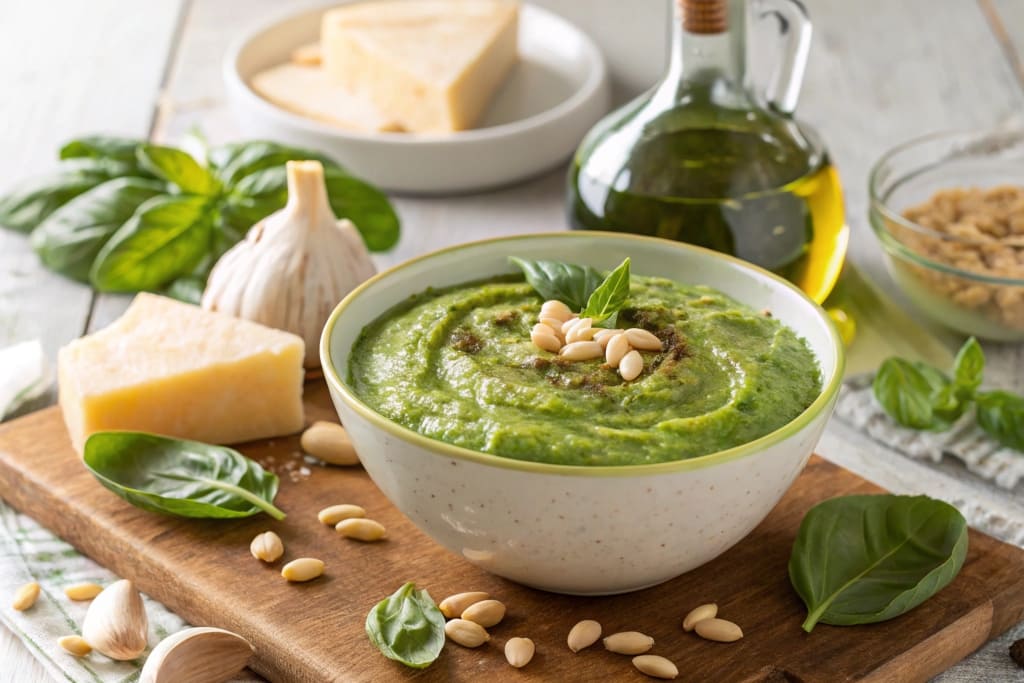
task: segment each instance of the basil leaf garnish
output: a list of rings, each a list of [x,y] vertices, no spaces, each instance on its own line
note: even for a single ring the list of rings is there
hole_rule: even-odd
[[[976,395],[978,425],[1002,445],[1024,452],[1024,397],[1019,396],[1003,390],[997,390]]]
[[[894,618],[916,607],[950,583],[963,565],[968,545],[967,525],[963,516],[951,505],[924,496],[854,495],[827,500],[811,509],[802,522],[789,562],[789,574],[792,585],[809,610],[802,628],[809,633],[817,623],[846,625],[874,623]]]
[[[192,156],[183,151],[172,147],[144,144],[137,149],[139,164],[161,178],[177,186],[183,193],[207,196],[217,195],[221,184],[207,169],[202,167]]]
[[[427,591],[416,589],[415,584],[410,582],[402,586],[399,590],[376,605],[367,615],[365,630],[370,640],[386,657],[413,668],[426,668],[438,658],[445,641],[445,619]]]
[[[954,380],[960,394],[969,397],[976,391],[981,384],[985,365],[985,357],[982,349],[976,338],[970,337],[958,352],[955,358],[953,372]]]
[[[895,421],[904,426],[922,430],[936,428],[936,424],[932,400],[933,388],[927,377],[915,365],[903,359],[894,357],[884,361],[876,375],[873,384],[874,395],[885,410]]]
[[[630,260],[628,256],[617,268],[613,270],[588,298],[586,305],[580,313],[581,318],[591,317],[595,324],[616,315],[624,306],[630,292]]]
[[[145,140],[115,136],[93,135],[71,140],[60,148],[59,153],[60,159],[85,158],[98,158],[114,160],[138,168],[138,162],[136,154],[137,148],[145,144]]]
[[[209,162],[219,179],[227,186],[232,188],[245,177],[262,170],[275,167],[283,167],[287,161],[298,160],[319,160],[325,168],[341,168],[337,162],[329,157],[313,150],[283,145],[275,142],[258,140],[221,145],[210,150],[208,156]]]
[[[259,464],[231,448],[137,432],[96,432],[87,439],[84,449],[84,463],[102,485],[134,505],[150,511],[194,518],[240,518],[265,512],[276,519],[283,519],[286,515],[272,504],[279,484],[277,476],[264,470]]]

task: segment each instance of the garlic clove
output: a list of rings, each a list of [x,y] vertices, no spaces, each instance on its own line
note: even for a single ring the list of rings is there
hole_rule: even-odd
[[[254,652],[253,646],[243,637],[226,630],[210,627],[194,627],[172,634],[160,642],[149,655],[141,672],[139,683],[223,683],[244,668]]]
[[[303,338],[306,344],[306,368],[319,368],[319,340],[324,324],[337,303],[353,289],[377,272],[359,232],[349,220],[336,220],[331,208],[325,184],[323,166],[317,161],[289,161],[286,165],[288,185],[288,201],[285,207],[258,222],[241,241],[225,253],[213,268],[201,301],[202,308],[222,312],[294,333]]]
[[[82,637],[95,650],[115,660],[133,660],[143,653],[147,646],[148,621],[141,596],[129,580],[119,580],[106,588],[94,598],[89,607],[82,625]]]

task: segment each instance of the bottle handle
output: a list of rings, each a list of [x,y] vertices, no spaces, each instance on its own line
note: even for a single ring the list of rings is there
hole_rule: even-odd
[[[780,37],[783,41],[783,52],[782,57],[771,78],[766,93],[768,102],[777,110],[785,114],[791,114],[795,111],[803,80],[811,43],[812,25],[805,7],[800,0],[757,0],[755,6],[760,20],[769,17],[777,19]]]

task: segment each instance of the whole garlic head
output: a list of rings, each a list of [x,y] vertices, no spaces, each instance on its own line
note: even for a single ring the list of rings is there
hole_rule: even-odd
[[[305,367],[319,368],[319,339],[327,319],[336,304],[353,289],[376,272],[361,236],[349,220],[336,220],[328,200],[322,165],[317,161],[289,161],[286,165],[288,192],[287,205],[254,225],[244,239],[225,253],[213,268],[201,301],[203,309],[221,312],[294,333],[303,338],[306,344]]]

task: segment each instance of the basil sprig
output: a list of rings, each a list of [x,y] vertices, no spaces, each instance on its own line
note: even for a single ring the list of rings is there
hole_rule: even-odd
[[[967,525],[963,516],[951,505],[924,496],[852,495],[828,500],[813,507],[803,519],[789,562],[789,574],[792,585],[807,606],[808,614],[802,628],[809,633],[817,623],[848,625],[875,623],[894,618],[916,607],[950,583],[957,575],[965,560],[968,544]]]
[[[160,290],[195,301],[215,260],[243,237],[251,226],[287,203],[287,187],[284,164],[290,160],[313,159],[323,162],[329,201],[337,217],[352,219],[371,251],[389,250],[399,238],[399,220],[385,194],[351,175],[333,160],[317,152],[264,141],[234,143],[210,149],[203,163],[181,149],[128,138],[91,136],[71,141],[61,148],[59,168],[50,174],[27,181],[0,198],[0,226],[31,234],[31,243],[47,268],[105,291]]]
[[[393,594],[380,602],[367,615],[365,630],[370,640],[386,657],[413,668],[426,668],[438,658],[445,642],[445,618],[426,590],[417,590],[414,583],[405,584]]]
[[[624,306],[629,294],[630,280],[630,261],[628,257],[605,277],[592,267],[554,261],[524,259],[510,256],[510,262],[522,270],[528,283],[545,299],[562,301],[573,310],[580,312],[580,317],[591,317],[594,322],[613,321],[616,315]]]
[[[275,519],[284,519],[285,514],[272,504],[280,483],[277,476],[264,470],[259,464],[230,448],[139,432],[96,432],[87,439],[84,449],[84,463],[102,485],[134,505],[150,511],[194,518],[240,518],[265,512]]]
[[[973,404],[978,425],[1002,445],[1024,452],[1024,398],[1006,391],[981,392],[985,362],[983,350],[975,338],[970,337],[957,354],[951,373],[947,374],[928,364],[892,357],[883,362],[873,382],[873,392],[881,407],[899,424],[917,430],[943,431],[950,428]]]

